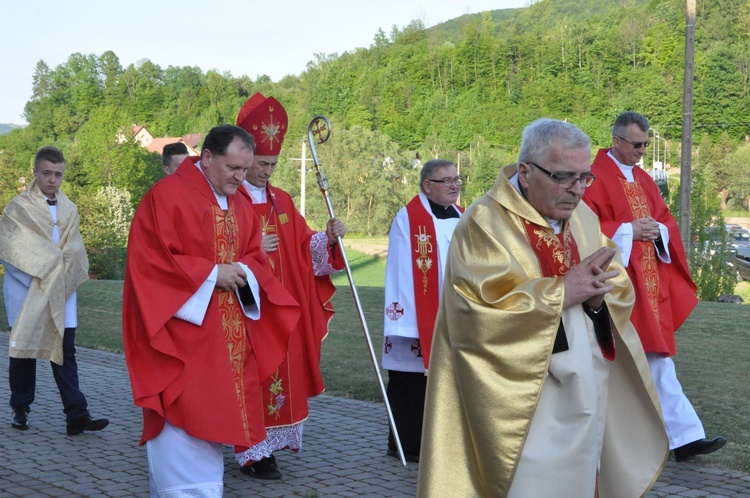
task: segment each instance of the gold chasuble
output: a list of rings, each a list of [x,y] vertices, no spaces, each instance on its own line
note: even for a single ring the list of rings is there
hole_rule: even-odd
[[[551,232],[551,227],[508,180],[516,173],[516,165],[506,166],[491,190],[467,209],[454,232],[433,340],[431,364],[429,371],[418,488],[418,497],[444,496],[447,489],[453,497],[506,497],[511,484],[523,494],[524,482],[513,482],[524,446],[551,366],[553,346],[561,320],[572,313],[584,333],[591,323],[578,305],[563,310],[564,284],[560,276],[545,276],[526,229],[527,221]],[[615,361],[606,362],[606,406],[602,408],[605,420],[599,465],[598,496],[630,498],[645,495],[656,480],[668,457],[668,444],[661,417],[657,395],[640,342],[628,319],[635,299],[633,288],[617,256],[609,268],[621,270],[619,276],[609,281],[615,288],[606,297],[616,349]],[[616,247],[601,232],[597,218],[582,202],[566,223],[582,260],[602,246]],[[563,457],[537,478],[560,481],[557,497],[583,498],[565,490],[564,482],[577,477]],[[549,452],[563,454],[554,437],[549,439]],[[587,350],[599,354],[595,340]],[[565,436],[567,425],[560,425],[559,432]],[[590,451],[599,451],[593,443]]]
[[[75,204],[61,191],[56,192],[57,206],[57,222],[53,223],[53,219],[42,192],[34,179],[27,189],[5,207],[0,225],[0,258],[33,277],[25,301],[11,332],[9,354],[13,358],[29,358],[48,359],[59,365],[63,365],[62,342],[65,326],[65,302],[87,278],[89,264],[79,229],[79,216]],[[55,243],[52,237],[54,223],[58,226],[60,238],[59,243]]]

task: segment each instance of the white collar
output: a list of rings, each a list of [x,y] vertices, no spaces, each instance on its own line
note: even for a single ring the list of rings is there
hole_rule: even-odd
[[[201,162],[200,160],[194,164],[203,175],[210,187],[215,196],[217,202],[222,210],[228,210],[228,204],[227,197],[223,195],[218,193],[205,175],[205,173],[201,166]]]

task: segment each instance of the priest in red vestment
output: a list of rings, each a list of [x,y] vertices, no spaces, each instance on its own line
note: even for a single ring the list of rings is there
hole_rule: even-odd
[[[309,415],[307,399],[323,392],[324,388],[320,367],[321,344],[328,331],[328,324],[334,313],[331,301],[335,291],[329,275],[345,265],[337,249],[337,239],[344,236],[346,229],[339,219],[329,220],[326,232],[317,232],[309,228],[304,218],[296,208],[290,195],[282,189],[270,185],[269,180],[276,166],[287,129],[288,119],[284,108],[275,98],[256,93],[243,106],[238,115],[237,124],[254,136],[257,144],[253,163],[240,190],[260,220],[263,234],[262,246],[267,255],[275,276],[302,306],[303,313],[297,327],[291,334],[287,358],[270,378],[264,380],[262,386],[267,439],[249,448],[240,446],[236,450],[236,457],[243,473],[259,479],[277,479],[281,477],[273,452],[283,449],[298,451],[302,444],[303,423]]]
[[[631,318],[643,345],[658,391],[669,441],[677,461],[690,460],[694,455],[710,453],[724,447],[725,438],[706,439],[704,428],[693,407],[685,395],[677,378],[672,358],[676,353],[675,333],[697,304],[696,287],[691,279],[677,223],[660,194],[658,187],[648,174],[637,165],[641,160],[649,143],[650,124],[644,116],[633,112],[625,112],[618,117],[613,127],[613,148],[599,149],[591,169],[597,180],[585,193],[583,199],[600,218],[603,232],[619,246],[625,264],[636,291],[636,302]]]
[[[261,247],[261,229],[247,202],[234,196],[253,160],[254,139],[238,126],[224,125],[212,129],[205,139],[200,159],[188,157],[175,173],[158,182],[143,198],[131,225],[123,300],[123,331],[125,355],[129,370],[135,404],[143,408],[144,428],[141,443],[147,445],[151,490],[158,495],[181,492],[220,496],[223,486],[223,457],[220,443],[253,445],[265,438],[260,380],[270,376],[285,357],[289,334],[300,317],[299,306],[273,275]],[[274,326],[261,326],[266,321]]]

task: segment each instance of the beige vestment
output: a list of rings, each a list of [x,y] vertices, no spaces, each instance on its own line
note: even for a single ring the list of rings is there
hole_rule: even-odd
[[[525,219],[542,227],[551,226],[507,180],[516,172],[515,166],[508,166],[488,194],[469,207],[454,232],[435,331],[426,402],[418,490],[420,497],[455,496],[505,497],[514,477],[550,367],[554,341],[562,315],[575,315],[572,321],[565,319],[566,327],[592,327],[578,306],[563,310],[564,284],[560,277],[544,278],[521,221]],[[599,471],[600,497],[643,497],[656,480],[668,457],[668,445],[660,414],[657,396],[641,344],[628,319],[635,297],[627,275],[618,258],[609,268],[621,270],[619,276],[609,281],[616,287],[606,298],[616,345],[616,358],[609,366],[603,393],[589,393],[603,401],[604,433],[595,435],[590,451],[599,452],[598,441],[603,441]],[[581,202],[568,222],[582,260],[602,246],[616,247],[601,233],[597,217]],[[548,452],[561,454],[538,478],[557,482],[555,497],[581,498],[565,484],[578,478],[568,456],[563,456],[571,434],[563,434],[561,441],[550,440]],[[565,330],[568,337],[588,337],[577,330]],[[580,399],[560,408],[569,411]],[[514,487],[524,490],[524,483],[515,483]],[[595,418],[600,414],[580,413]],[[581,429],[571,423],[570,430]]]
[[[47,359],[63,365],[62,342],[65,326],[65,303],[82,282],[88,279],[88,260],[79,229],[79,217],[75,204],[61,191],[56,192],[57,206],[57,224],[60,236],[59,244],[52,239],[53,219],[43,194],[34,180],[24,192],[12,200],[6,207],[0,220],[0,258],[33,277],[24,303],[11,332],[9,353],[11,357]]]

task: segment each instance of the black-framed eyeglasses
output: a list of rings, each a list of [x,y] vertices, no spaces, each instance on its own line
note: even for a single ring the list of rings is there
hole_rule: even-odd
[[[460,177],[454,177],[456,178],[448,179],[426,179],[427,181],[435,183],[440,183],[448,185],[448,186],[453,185],[461,186],[464,180]]]
[[[616,136],[620,139],[630,144],[636,149],[638,149],[642,147],[646,148],[650,146],[651,142],[648,140],[641,142],[632,142],[620,136],[616,135],[614,136]]]
[[[526,161],[526,163],[535,167],[546,174],[562,188],[569,189],[576,185],[579,181],[583,188],[591,186],[597,177],[590,173],[583,174],[579,177],[569,173],[561,174],[551,172],[534,162]]]

